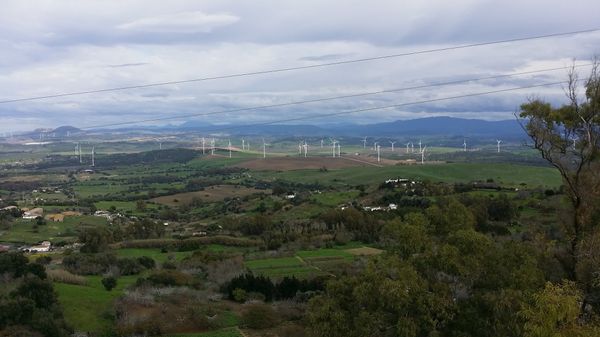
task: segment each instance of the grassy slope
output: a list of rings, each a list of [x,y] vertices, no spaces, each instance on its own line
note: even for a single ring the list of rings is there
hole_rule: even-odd
[[[77,331],[101,331],[110,326],[111,322],[105,317],[104,313],[110,310],[113,300],[120,296],[125,288],[136,281],[137,276],[125,276],[118,278],[117,287],[111,291],[106,291],[102,285],[100,276],[88,276],[88,285],[84,286],[59,283],[55,283],[54,287],[58,294],[59,300],[64,309],[65,317],[68,323],[72,325]]]

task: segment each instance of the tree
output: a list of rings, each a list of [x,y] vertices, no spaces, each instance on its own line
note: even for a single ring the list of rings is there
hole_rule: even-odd
[[[566,281],[561,284],[557,284],[547,283],[545,288],[533,295],[531,303],[524,306],[520,313],[526,320],[524,327],[524,337],[538,337],[597,336],[600,334],[600,328],[592,325],[581,325],[579,304],[582,300],[582,294],[577,288],[576,284],[570,281]]]
[[[555,108],[551,104],[538,99],[532,99],[527,103],[522,105],[519,116],[523,127],[533,142],[533,147],[539,151],[542,157],[560,172],[572,210],[569,223],[564,224],[568,240],[568,260],[563,262],[572,280],[581,279],[581,275],[577,275],[577,266],[584,257],[579,254],[579,249],[583,239],[592,230],[600,212],[600,60],[595,59],[589,76],[585,81],[585,98],[579,95],[579,78],[573,67],[569,73],[566,89],[568,104]]]
[[[147,208],[146,203],[144,200],[138,200],[136,203],[136,210],[140,212],[144,212],[146,209]]]
[[[99,226],[97,227],[92,227],[86,228],[80,233],[79,237],[79,241],[85,245],[81,249],[82,252],[89,253],[95,253],[103,251],[108,248],[108,244],[113,242],[112,232],[105,226]]]
[[[101,282],[106,290],[109,291],[116,287],[117,283],[117,282],[116,278],[110,276],[102,279]]]

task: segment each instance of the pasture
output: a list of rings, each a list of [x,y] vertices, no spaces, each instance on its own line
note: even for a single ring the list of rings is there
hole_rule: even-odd
[[[259,171],[252,173],[255,177],[270,180],[280,179],[290,181],[305,183],[312,183],[316,182],[324,184],[351,186],[369,184],[379,184],[387,179],[399,177],[450,183],[492,179],[496,182],[509,186],[519,187],[522,183],[530,187],[543,186],[557,188],[561,183],[561,179],[557,171],[551,167],[547,167],[492,163],[488,164],[474,163],[450,163],[446,164],[402,165],[380,167],[354,167],[342,169],[325,171],[315,170],[301,170],[274,172],[270,171]]]
[[[253,188],[250,188],[238,185],[215,185],[206,188],[202,191],[188,192],[159,197],[151,199],[151,201],[160,204],[171,206],[185,205],[191,203],[196,198],[204,202],[216,202],[221,201],[227,198],[243,197],[258,193],[270,194],[271,190],[261,190]]]
[[[91,216],[66,216],[63,222],[57,222],[47,221],[45,225],[36,225],[36,220],[17,219],[10,229],[0,232],[0,241],[31,244],[46,240],[53,242],[60,241],[73,241],[77,235],[77,231],[80,226],[95,226],[107,224],[106,218]]]
[[[89,331],[100,332],[111,326],[109,315],[113,301],[122,294],[125,288],[135,283],[137,276],[123,276],[118,279],[117,287],[110,291],[106,291],[101,283],[101,276],[88,276],[88,285],[78,285],[59,283],[54,283],[54,287],[58,295],[58,298],[63,308],[66,321],[77,331]]]

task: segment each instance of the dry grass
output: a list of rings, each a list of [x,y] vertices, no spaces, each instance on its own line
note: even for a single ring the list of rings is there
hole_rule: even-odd
[[[73,274],[65,270],[61,269],[53,269],[51,270],[47,270],[47,275],[50,280],[54,282],[69,284],[80,285],[87,285],[88,281],[85,277]]]

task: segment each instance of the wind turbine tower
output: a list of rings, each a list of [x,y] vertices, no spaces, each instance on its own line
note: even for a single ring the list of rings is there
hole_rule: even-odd
[[[82,155],[81,146],[79,142],[78,144],[78,148],[79,160],[80,164],[82,164]]]
[[[308,143],[307,145],[306,140],[303,145],[304,152],[304,156],[306,159],[307,155],[308,149]]]
[[[232,158],[232,149],[231,142],[232,141],[228,140],[228,146],[229,154],[229,158]]]
[[[466,152],[467,152],[467,146],[466,139],[464,139],[463,144],[463,151]]]
[[[406,144],[406,152],[408,155],[409,151],[409,147],[411,143],[409,142],[407,143]]]
[[[424,164],[424,159],[425,155],[426,145],[421,151],[421,164]]]
[[[419,152],[422,152],[422,146],[421,148],[422,144],[420,138],[419,140],[419,144],[418,142],[419,146]]]
[[[367,139],[366,135],[363,139],[363,149],[367,148],[366,147]]]
[[[324,142],[322,138],[320,142],[320,147],[323,148],[323,144]]]
[[[203,136],[201,140],[202,144],[202,153],[205,154],[205,139]]]
[[[338,157],[341,157],[341,144],[339,143],[337,144],[338,150]]]
[[[334,159],[336,156],[336,146],[337,142],[336,140],[332,140],[332,155]]]
[[[266,158],[266,145],[267,145],[264,140],[264,137],[263,140],[263,159]]]
[[[94,167],[95,167],[95,146],[92,146],[91,157],[91,166]]]
[[[211,140],[211,155],[214,155],[215,147],[215,140],[213,137]]]
[[[245,148],[245,141],[246,140],[242,139],[242,149],[244,152]]]
[[[500,140],[496,140],[497,142],[497,152],[500,153],[500,145],[502,141]]]
[[[391,145],[391,151],[394,152],[394,144],[397,142],[393,141],[389,141]]]
[[[380,162],[380,145],[378,144],[376,145],[377,155],[377,161]]]

